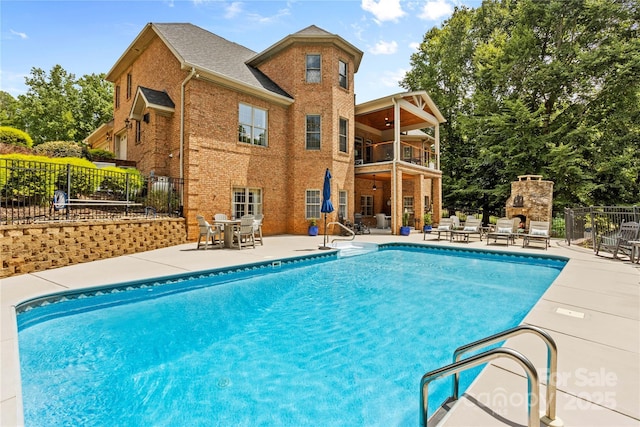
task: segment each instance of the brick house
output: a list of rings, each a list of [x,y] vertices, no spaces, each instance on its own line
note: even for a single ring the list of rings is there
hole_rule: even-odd
[[[352,219],[354,212],[362,212],[375,227],[375,215],[383,213],[391,218],[391,231],[397,234],[404,210],[420,213],[432,205],[435,217],[440,214],[441,180],[438,125],[446,121],[425,92],[403,93],[355,105],[354,77],[364,53],[341,37],[313,26],[289,35],[259,54],[191,24],[164,24],[148,23],[107,74],[107,80],[114,84],[114,121],[94,133],[99,137],[92,145],[108,147],[115,152],[117,158],[135,161],[139,170],[146,174],[184,178],[183,213],[187,220],[188,238],[197,236],[196,214],[211,218],[216,212],[238,217],[245,213],[264,213],[264,234],[305,234],[309,218],[319,218],[324,171],[328,167],[332,174],[332,200],[336,209],[328,221],[336,221],[339,214]]]

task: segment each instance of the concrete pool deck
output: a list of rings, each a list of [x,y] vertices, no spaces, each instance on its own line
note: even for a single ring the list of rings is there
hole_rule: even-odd
[[[568,426],[640,426],[640,264],[632,264],[628,261],[595,256],[592,251],[566,245],[563,241],[553,241],[549,250],[534,248],[524,250],[519,246],[491,245],[475,240],[468,244],[436,240],[429,235],[427,242],[447,246],[555,255],[569,258],[570,262],[522,322],[548,331],[558,345],[558,381],[557,416]],[[22,301],[42,295],[61,291],[288,257],[317,253],[323,241],[322,236],[275,236],[264,238],[265,245],[243,250],[227,249],[195,250],[195,243],[188,244],[3,279],[0,284],[1,326],[0,382],[1,386],[0,426],[21,426],[19,371],[15,317],[13,307]],[[509,360],[497,360],[488,365],[462,397],[445,416],[439,426],[523,426],[527,424],[526,394],[527,384],[522,368]],[[537,336],[523,335],[508,340],[504,345],[520,352],[532,361],[544,383],[546,366],[546,348]],[[413,233],[408,237],[377,234],[357,236],[356,241],[383,243],[394,242],[423,243],[423,234]],[[545,407],[545,387],[541,386],[541,412]],[[416,411],[420,388],[416,385]]]

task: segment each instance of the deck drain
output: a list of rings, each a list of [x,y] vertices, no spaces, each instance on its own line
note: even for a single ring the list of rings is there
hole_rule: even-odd
[[[567,316],[583,319],[585,315],[584,313],[567,309],[563,308],[557,308],[555,313],[561,314]]]

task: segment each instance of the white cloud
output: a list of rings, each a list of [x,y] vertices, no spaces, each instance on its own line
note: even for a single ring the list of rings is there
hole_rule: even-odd
[[[390,21],[397,22],[399,18],[405,15],[405,12],[401,9],[400,0],[362,0],[361,5],[362,9],[373,14],[377,23],[381,23],[379,22]]]
[[[409,43],[409,48],[412,50],[417,51],[420,47],[421,43],[419,42],[413,42]]]
[[[28,39],[28,38],[27,34],[22,32],[18,32],[12,29],[10,30],[11,34],[15,35],[24,40],[24,39]]]
[[[397,69],[395,70],[389,70],[385,71],[381,74],[380,81],[381,84],[386,87],[395,88],[399,87],[399,83],[405,76],[407,70],[403,69]]]
[[[280,18],[291,15],[290,9],[286,8],[277,11],[276,15],[268,16],[263,16],[259,14],[253,13],[248,15],[248,19],[263,24],[267,24],[278,21]]]
[[[379,41],[373,48],[369,49],[369,52],[375,55],[386,55],[393,54],[397,52],[398,45],[395,41],[387,42],[383,41]]]
[[[227,19],[231,19],[235,17],[241,13],[243,8],[241,7],[243,6],[242,2],[233,2],[225,6],[225,18]]]
[[[452,14],[453,13],[453,9],[452,5],[445,0],[429,0],[423,5],[422,11],[419,15],[419,18],[424,20],[435,21]]]

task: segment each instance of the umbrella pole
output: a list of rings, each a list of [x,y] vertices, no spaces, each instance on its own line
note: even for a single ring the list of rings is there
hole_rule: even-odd
[[[327,215],[325,212],[324,217],[324,247],[328,246],[327,245],[326,242],[327,244]]]

